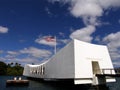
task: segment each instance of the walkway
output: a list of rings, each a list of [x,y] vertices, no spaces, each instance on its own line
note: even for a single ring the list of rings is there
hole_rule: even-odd
[[[105,76],[116,77],[120,77],[120,69],[116,69],[118,68],[114,69],[101,69],[97,71],[100,73],[96,73],[97,78],[98,77],[101,76]]]

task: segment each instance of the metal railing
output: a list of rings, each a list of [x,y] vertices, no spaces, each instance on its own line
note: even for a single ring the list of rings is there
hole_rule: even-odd
[[[109,74],[113,75],[116,74],[120,74],[120,69],[109,68],[105,69],[96,69],[95,73],[96,72],[95,74]]]

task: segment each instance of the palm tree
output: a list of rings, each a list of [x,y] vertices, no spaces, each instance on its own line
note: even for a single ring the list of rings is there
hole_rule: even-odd
[[[19,66],[19,65],[16,61],[15,66]]]
[[[14,63],[12,62],[10,63],[11,67]]]

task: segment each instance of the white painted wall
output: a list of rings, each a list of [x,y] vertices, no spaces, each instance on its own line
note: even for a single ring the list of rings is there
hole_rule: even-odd
[[[75,48],[74,46],[75,50],[75,76],[76,80],[77,78],[79,79],[86,78],[90,79],[88,78],[93,78],[92,62],[93,61],[98,61],[100,68],[100,69],[113,68],[113,67],[108,51],[107,47],[102,45],[97,45],[84,42],[76,40],[74,40]],[[90,80],[89,81],[90,83]]]
[[[30,69],[29,64],[26,64],[24,68],[23,75],[25,76],[29,76],[30,75],[29,72]]]
[[[45,73],[44,75],[45,72],[43,68],[45,63],[44,63],[37,65],[33,65],[27,64],[25,65],[23,75],[25,76],[39,78],[44,78]]]
[[[74,42],[73,41],[71,42],[57,53],[57,54],[50,59],[51,60],[47,62],[45,66],[46,70],[45,68],[45,78],[52,78],[61,79],[65,79],[74,78]]]

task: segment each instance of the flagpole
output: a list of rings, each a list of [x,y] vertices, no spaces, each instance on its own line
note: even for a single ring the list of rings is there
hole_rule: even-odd
[[[55,37],[55,43],[54,50],[54,54],[56,54],[56,48],[57,44],[56,35]]]

